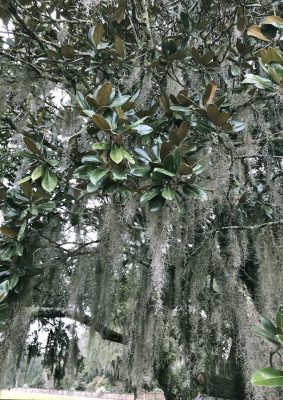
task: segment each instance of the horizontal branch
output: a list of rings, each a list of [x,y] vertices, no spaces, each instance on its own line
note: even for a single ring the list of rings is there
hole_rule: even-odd
[[[39,308],[35,308],[30,310],[31,318],[33,319],[48,318],[46,319],[55,318],[69,318],[74,320],[86,326],[90,326],[94,328],[96,332],[100,334],[103,340],[110,340],[108,341],[124,344],[126,343],[124,336],[120,333],[113,330],[107,327],[101,323],[92,319],[91,317],[85,314],[74,314],[69,310],[58,308],[54,308],[43,307]]]
[[[277,221],[273,221],[265,223],[254,225],[242,225],[236,226],[238,225],[232,226],[227,226],[219,228],[217,231],[218,232],[225,230],[256,230],[264,227],[271,226],[279,225],[283,224],[283,220],[279,220]]]

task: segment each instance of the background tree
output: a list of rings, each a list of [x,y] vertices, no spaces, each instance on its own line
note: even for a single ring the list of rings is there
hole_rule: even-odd
[[[59,385],[69,361],[79,362],[75,328],[67,330],[64,318],[68,317],[89,327],[91,333],[98,332],[105,339],[123,345],[123,359],[119,365],[120,377],[137,390],[156,380],[167,399],[192,398],[200,391],[217,397],[240,399],[279,399],[280,391],[250,386],[250,377],[259,365],[267,365],[261,343],[255,343],[249,331],[260,313],[272,314],[282,301],[282,243],[282,112],[282,7],[278,2],[216,1],[83,1],[61,0],[47,1],[1,0],[0,16],[5,26],[1,35],[1,196],[3,218],[1,244],[1,374],[4,385],[8,376],[15,380],[31,323],[36,320],[49,332],[43,361]]]

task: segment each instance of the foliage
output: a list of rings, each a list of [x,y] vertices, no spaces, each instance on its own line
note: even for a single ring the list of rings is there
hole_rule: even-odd
[[[283,387],[283,371],[272,367],[273,359],[274,355],[278,355],[282,352],[283,344],[283,308],[281,305],[276,316],[276,320],[274,325],[268,318],[262,316],[261,321],[262,327],[258,327],[256,326],[252,328],[252,332],[256,335],[263,338],[268,341],[276,345],[276,349],[271,352],[270,361],[271,366],[267,368],[260,369],[253,374],[252,379],[252,383],[256,385],[262,386],[273,387]]]
[[[167,398],[194,398],[198,390],[232,398],[237,375],[221,377],[223,385],[216,385],[218,377],[211,367],[224,361],[233,366],[236,357],[231,349],[237,345],[246,398],[252,396],[249,375],[257,361],[250,358],[247,328],[243,315],[257,315],[257,302],[275,307],[277,302],[264,285],[268,278],[281,296],[277,267],[282,248],[278,244],[282,222],[282,122],[279,109],[282,99],[282,7],[274,2],[273,6],[242,1],[199,1],[193,2],[156,0],[45,1],[3,0],[0,8],[3,31],[0,36],[1,110],[1,182],[0,193],[3,221],[0,228],[0,327],[5,347],[1,361],[0,372],[3,376],[11,358],[18,363],[30,323],[40,320],[39,329],[48,332],[43,363],[59,386],[68,369],[73,360],[78,368],[84,364],[77,339],[64,319],[69,318],[89,327],[91,334],[98,331],[103,337],[126,347],[123,356],[109,361],[116,379],[123,379],[130,388],[150,387],[157,379]],[[36,338],[28,347],[28,358],[38,355],[41,348]],[[277,345],[279,335],[257,329]],[[200,371],[205,371],[209,379],[198,381]],[[261,392],[253,392],[254,398],[265,399]],[[180,368],[184,374],[179,380],[176,371]]]

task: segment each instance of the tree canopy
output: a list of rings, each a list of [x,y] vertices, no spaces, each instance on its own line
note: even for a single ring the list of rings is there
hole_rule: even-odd
[[[0,132],[1,136],[0,189],[1,212],[0,243],[0,374],[2,385],[14,384],[20,362],[40,354],[40,330],[48,333],[42,361],[58,387],[72,362],[75,371],[83,365],[79,349],[77,324],[88,326],[91,339],[98,333],[104,340],[117,343],[122,347],[114,370],[130,391],[155,384],[163,390],[166,399],[193,399],[199,392],[227,399],[280,399],[280,389],[267,389],[251,385],[252,373],[268,364],[269,345],[254,340],[250,330],[262,313],[272,317],[282,301],[282,225],[283,221],[282,182],[283,137],[282,132],[283,56],[282,52],[283,8],[281,1],[173,0],[54,0],[50,1],[2,0],[0,6],[1,31],[0,36]],[[27,339],[31,326],[36,326],[32,341]],[[280,359],[273,356],[273,365],[280,367]],[[75,322],[67,326],[66,318]]]

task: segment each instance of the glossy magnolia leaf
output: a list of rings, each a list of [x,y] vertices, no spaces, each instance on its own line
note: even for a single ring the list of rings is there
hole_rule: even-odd
[[[124,149],[123,150],[123,157],[131,164],[135,164],[135,160],[134,159],[130,153]]]
[[[73,57],[74,59],[74,47],[72,45],[68,44],[63,46],[62,46],[60,50],[61,54],[66,58],[72,59]]]
[[[18,181],[17,183],[21,185],[21,184],[25,183],[31,179],[31,176],[27,176],[23,178]]]
[[[175,199],[176,197],[175,191],[173,189],[171,185],[167,184],[163,189],[161,194],[163,195],[161,196],[167,200],[171,201]]]
[[[184,193],[194,198],[199,200],[204,201],[208,199],[207,192],[203,189],[198,186],[194,185],[187,184],[183,189]]]
[[[165,169],[161,168],[154,168],[154,172],[158,172],[164,175],[166,175],[170,177],[176,176],[175,175],[175,173],[173,173]]]
[[[260,57],[262,61],[264,64],[277,63],[283,65],[283,57],[281,53],[277,49],[272,47],[267,47],[269,48],[260,50]]]
[[[25,136],[23,139],[26,146],[33,154],[40,155],[40,151],[37,147],[35,143],[29,138]]]
[[[76,92],[76,97],[79,104],[81,108],[86,110],[89,109],[89,105],[85,99],[83,94],[79,91]]]
[[[283,307],[282,304],[279,308],[279,310],[276,315],[276,323],[277,327],[278,327],[283,330]]]
[[[216,123],[217,126],[222,127],[226,124],[230,117],[230,114],[226,112],[221,112],[219,116]]]
[[[266,317],[265,316],[261,316],[260,319],[260,321],[265,330],[270,332],[271,334],[276,335],[277,333],[275,325]]]
[[[36,206],[37,210],[41,211],[50,212],[55,208],[55,203],[53,202],[45,202],[47,203],[37,204]]]
[[[160,190],[159,188],[155,188],[147,191],[141,196],[140,201],[141,203],[144,202],[148,201],[157,196],[160,194]]]
[[[177,172],[181,175],[190,175],[194,172],[193,171],[192,167],[184,162],[182,162],[179,167]]]
[[[87,109],[83,109],[82,112],[87,116],[91,118],[95,115],[95,112],[92,110]]]
[[[126,54],[125,53],[125,44],[123,40],[117,35],[115,37],[115,48],[118,54],[121,58],[124,58]]]
[[[109,100],[112,90],[112,85],[110,82],[106,82],[97,90],[96,97],[96,101],[99,106],[105,106],[108,104]]]
[[[123,160],[124,156],[123,148],[116,146],[114,146],[111,151],[110,154],[110,158],[117,164],[118,164]]]
[[[123,105],[132,97],[128,95],[124,95],[122,96],[121,96],[113,100],[113,101],[109,106],[109,107],[114,108],[123,106]]]
[[[217,125],[217,122],[220,116],[220,112],[218,108],[213,104],[209,104],[207,107],[207,114],[208,118],[213,124]]]
[[[268,330],[255,326],[251,328],[251,332],[255,334],[255,335],[263,338],[273,343],[278,344],[278,340],[276,338],[275,334],[274,334]]]
[[[269,42],[270,40],[269,38],[264,35],[261,31],[260,27],[258,26],[254,25],[250,27],[249,27],[247,31],[247,35],[255,37],[258,39]]]
[[[138,134],[141,135],[141,136],[150,134],[153,130],[153,128],[151,126],[143,124],[139,125],[135,128],[135,129]]]
[[[0,232],[5,236],[9,238],[16,238],[18,233],[14,230],[11,228],[7,226],[1,226],[0,228]]]
[[[191,110],[187,107],[180,106],[174,105],[175,106],[170,106],[170,110],[171,110],[178,113],[190,114],[191,112]]]
[[[96,114],[92,116],[92,120],[99,129],[106,132],[109,131],[111,131],[111,127],[107,120],[101,115],[100,114]]]
[[[170,153],[173,147],[173,143],[170,140],[162,142],[160,149],[160,158],[162,162],[166,156]]]
[[[135,167],[130,170],[131,175],[139,177],[148,177],[150,173],[151,169],[150,167],[144,166],[138,166],[140,167]]]
[[[201,174],[205,169],[205,166],[199,163],[195,165],[192,169],[194,174],[197,175]]]
[[[124,171],[116,170],[112,170],[113,179],[116,180],[126,180],[127,178],[127,173]]]
[[[110,143],[108,142],[99,142],[92,144],[92,148],[96,150],[105,150],[109,148]]]
[[[88,156],[84,156],[81,161],[83,163],[81,164],[86,164],[101,163],[102,160],[101,160],[99,156],[95,155],[86,155]]]
[[[247,74],[242,82],[243,83],[247,83],[254,84],[257,88],[262,89],[266,89],[270,90],[274,89],[274,85],[270,79],[264,78],[260,76],[252,74]]]
[[[137,148],[137,146],[134,150],[135,153],[141,157],[138,158],[140,158],[147,161],[151,161],[151,157],[148,155],[146,151],[140,148]]]
[[[25,220],[21,226],[17,236],[17,241],[21,241],[23,239],[25,231],[26,231],[27,224],[27,220]]]
[[[282,18],[278,16],[272,15],[273,16],[269,16],[264,19],[263,24],[268,24],[272,25],[277,28],[279,29],[283,29],[283,18]]]
[[[246,125],[244,122],[240,121],[230,121],[230,123],[229,123],[232,127],[233,132],[239,132],[245,129]]]
[[[163,162],[163,169],[164,169],[174,174],[175,175],[177,171],[178,166],[176,166],[175,162],[175,158],[173,154],[169,153],[164,159]]]
[[[90,180],[93,185],[97,185],[102,179],[109,171],[109,169],[96,169],[92,171],[90,175]]]
[[[217,89],[217,85],[215,81],[211,81],[206,88],[205,92],[203,96],[203,105],[206,105],[212,103],[216,93]]]
[[[83,179],[89,179],[90,175],[93,170],[93,165],[91,164],[87,164],[82,166],[81,166],[76,169],[74,173],[74,176]]]
[[[41,163],[39,166],[34,169],[31,175],[31,179],[34,180],[36,180],[40,178],[44,173],[44,167]]]
[[[44,173],[43,178],[42,176],[41,184],[42,188],[48,192],[52,192],[55,188],[57,186],[58,180],[57,176],[51,171],[48,168]]]
[[[188,133],[188,123],[184,121],[180,124],[180,125],[177,132],[178,139],[179,139],[177,144],[179,144],[187,137]]]
[[[166,200],[161,196],[159,195],[149,200],[149,210],[152,212],[156,212],[160,210],[164,205]]]
[[[252,384],[259,386],[274,387],[283,387],[283,371],[272,368],[262,368],[253,374],[251,380]]]
[[[276,37],[278,30],[273,24],[262,24],[260,28],[261,31],[264,36],[268,38],[273,39]]]
[[[19,280],[19,274],[15,273],[13,273],[9,279],[9,290],[11,290],[18,284]]]
[[[104,31],[103,24],[100,22],[98,22],[93,29],[92,35],[93,43],[97,46],[102,40]]]

